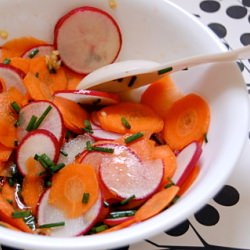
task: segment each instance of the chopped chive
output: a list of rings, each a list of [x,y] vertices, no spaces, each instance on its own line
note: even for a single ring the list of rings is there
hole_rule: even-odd
[[[174,183],[169,177],[168,182],[164,187],[166,189],[176,184]]]
[[[109,228],[108,227],[108,226],[104,224],[91,228],[90,233],[99,233]]]
[[[127,119],[124,117],[122,117],[121,120],[122,125],[127,129],[131,129],[131,126]]]
[[[9,199],[6,199],[6,200],[9,204],[13,204],[13,200]]]
[[[65,151],[60,150],[60,154],[61,154],[66,157],[68,156],[68,153],[64,152]]]
[[[173,205],[174,204],[179,200],[180,196],[178,195],[176,195],[172,201]]]
[[[107,216],[110,218],[115,218],[113,219],[117,218],[126,217],[135,215],[136,210],[126,210],[122,211],[117,211],[109,212],[111,213]]]
[[[82,199],[82,203],[87,204],[89,200],[90,194],[86,192],[84,192]]]
[[[89,152],[90,151],[92,150],[92,146],[90,141],[87,141],[86,144],[86,148]]]
[[[138,139],[142,137],[143,137],[144,134],[142,132],[138,132],[126,138],[124,139],[126,140],[124,140],[126,144],[133,142],[133,141]]]
[[[47,188],[52,186],[52,182],[49,180],[45,180],[44,182],[44,186],[47,187]]]
[[[35,123],[33,129],[37,129],[41,124],[51,110],[52,108],[53,107],[49,105],[40,117]]]
[[[128,84],[128,87],[133,87],[133,86],[135,83],[137,79],[137,76],[132,76]]]
[[[172,71],[173,69],[173,67],[168,67],[166,68],[158,71],[158,73],[159,75],[167,73]]]
[[[3,60],[3,64],[7,65],[10,64],[11,60],[12,59],[6,58]]]
[[[37,48],[33,50],[29,53],[28,57],[30,58],[33,58],[39,53],[39,49]]]
[[[12,217],[15,218],[23,218],[27,217],[31,215],[31,212],[29,211],[16,211],[12,213]]]
[[[204,134],[204,139],[205,143],[208,143],[208,140],[207,133]]]
[[[47,154],[43,154],[39,156],[38,160],[42,159],[41,160],[46,164],[46,166],[50,167],[54,165],[54,163]]]
[[[37,117],[33,115],[31,116],[33,117],[31,117],[29,122],[26,128],[26,131],[32,131],[34,128],[34,126],[37,120]]]
[[[131,196],[125,199],[120,202],[121,205],[126,205],[128,203],[130,203],[128,202],[136,198],[136,196],[135,195],[131,195]]]
[[[95,151],[107,153],[113,153],[114,151],[114,149],[113,148],[109,148],[103,147],[92,146],[90,141],[87,141],[86,144],[86,150],[91,151]]]
[[[88,133],[91,133],[92,135],[93,132],[91,124],[89,120],[84,120],[84,126],[83,130]]]
[[[56,173],[57,172],[65,166],[65,164],[64,163],[61,163],[54,165],[50,167],[50,171],[53,173]]]
[[[13,187],[15,184],[15,182],[14,178],[10,177],[9,179],[8,177],[8,182],[11,187]]]
[[[63,222],[58,222],[46,224],[39,225],[39,228],[49,228],[58,227],[65,226],[65,222],[61,221]]]
[[[20,107],[15,101],[11,103],[11,106],[14,111],[18,114],[20,110]]]

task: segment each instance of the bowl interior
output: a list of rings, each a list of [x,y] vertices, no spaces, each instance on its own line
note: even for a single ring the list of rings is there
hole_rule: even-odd
[[[240,154],[247,134],[248,124],[248,98],[243,79],[236,63],[222,63],[220,64],[208,64],[174,74],[173,79],[185,93],[196,92],[208,100],[211,108],[211,123],[208,135],[208,142],[205,146],[201,161],[201,173],[192,187],[176,204],[162,213],[147,221],[117,232],[93,236],[87,236],[74,238],[60,239],[23,234],[0,228],[0,242],[7,245],[29,249],[79,249],[84,250],[112,248],[129,244],[173,227],[202,206],[217,192],[231,172]],[[100,8],[110,13],[117,21],[121,27],[123,38],[123,45],[119,60],[134,59],[146,59],[158,61],[165,61],[193,55],[217,52],[224,49],[220,43],[210,31],[204,27],[194,18],[166,0],[138,0],[134,1],[122,0],[117,0],[117,8],[111,10],[108,0],[52,0],[35,1],[29,0],[1,0],[0,5],[0,15],[1,29],[8,31],[10,39],[21,36],[33,36],[53,42],[53,28],[58,18],[71,9],[79,6],[88,5]]]

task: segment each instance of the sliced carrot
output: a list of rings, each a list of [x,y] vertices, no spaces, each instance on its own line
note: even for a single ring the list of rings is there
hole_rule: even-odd
[[[7,93],[9,97],[9,102],[10,104],[14,102],[15,102],[21,107],[27,104],[29,100],[28,95],[25,95],[20,92],[17,88],[13,87],[12,87],[7,90]]]
[[[162,131],[163,125],[163,120],[149,107],[143,104],[137,103],[127,102],[123,102],[117,104],[108,106],[103,108],[97,112],[97,117],[100,124],[103,129],[114,132],[123,134],[126,133],[134,133],[144,131],[149,131],[153,133]],[[130,124],[131,128],[129,129],[122,123],[122,119],[124,119]]]
[[[196,165],[191,172],[187,178],[184,182],[180,187],[180,189],[178,193],[179,196],[183,195],[190,187],[197,178],[200,172],[200,166],[198,165]]]
[[[189,94],[178,100],[174,103],[166,116],[164,120],[165,124],[163,132],[163,136],[168,145],[174,150],[180,150],[186,145],[193,141],[200,141],[204,136],[207,133],[210,120],[210,112],[208,104],[203,98],[196,94]]]
[[[156,193],[149,199],[139,208],[135,214],[135,218],[138,222],[146,220],[156,215],[166,208],[173,200],[177,194],[179,190],[179,187],[175,186],[170,187],[162,190]]]
[[[53,99],[52,98],[51,92],[49,88],[43,81],[38,78],[33,74],[29,72],[25,77],[23,81],[24,84],[29,94],[32,99],[37,101],[40,100],[45,100],[49,101]]]
[[[68,84],[67,89],[70,90],[76,90],[76,88],[79,83],[83,78],[84,76],[81,74],[79,74],[70,70],[67,68],[62,66],[62,68],[63,68],[67,78],[68,82]]]
[[[9,148],[13,148],[15,147],[15,143],[17,140],[17,130],[15,126],[14,127],[14,122],[11,116],[7,114],[0,116],[0,143],[5,146]]]
[[[55,96],[53,101],[60,111],[63,117],[64,123],[66,127],[67,128],[72,131],[76,133],[81,133],[83,132],[84,122],[87,118],[87,112],[78,104],[70,100],[60,97]]]
[[[14,219],[12,215],[15,211],[15,210],[13,206],[0,194],[0,220],[13,226],[25,232],[32,233],[32,231],[23,220],[24,219],[15,218]]]
[[[5,222],[1,221],[0,222],[0,227],[2,227],[17,231],[20,231],[18,228],[14,227],[11,225]]]
[[[25,176],[23,180],[22,188],[21,193],[23,200],[26,206],[28,206],[31,210],[33,215],[35,215],[37,210],[37,207],[40,197],[44,190],[43,179],[42,177],[38,176],[31,177],[27,176]]]
[[[14,186],[10,186],[7,180],[7,178],[4,182],[4,183],[1,187],[1,192],[0,192],[3,198],[4,198],[10,203],[14,206],[16,206],[15,197],[15,188]]]
[[[141,103],[145,104],[149,106],[158,114],[163,118],[165,117],[169,109],[174,102],[183,96],[181,92],[177,87],[172,80],[170,76],[166,76],[155,82],[151,84],[150,84],[148,88],[144,91],[141,97]]]
[[[15,57],[20,57],[28,50],[34,47],[47,44],[46,42],[33,37],[22,37],[14,39],[13,39],[9,41],[2,45],[2,59]]]
[[[27,159],[26,162],[27,173],[26,175],[30,178],[34,178],[38,176],[44,171],[44,167],[37,161],[32,157],[31,157]]]
[[[12,59],[11,57],[10,64],[11,65],[21,70],[25,73],[27,74],[29,71],[30,59],[19,57],[13,57]]]
[[[56,72],[50,72],[46,63],[46,57],[44,56],[39,56],[41,57],[37,57],[30,60],[30,68],[29,72],[35,75],[48,86],[52,94],[56,91],[58,91],[67,89],[67,78],[63,68],[59,68]]]
[[[49,203],[54,206],[63,211],[66,217],[75,218],[80,216],[88,211],[95,203],[99,195],[99,188],[96,174],[95,170],[92,166],[85,164],[69,164],[62,169],[56,174],[54,176],[52,180],[52,185],[49,197]],[[83,202],[83,196],[85,195],[88,196],[87,201]]]
[[[8,161],[12,153],[13,149],[11,148],[9,148],[5,146],[0,143],[0,162],[4,162]]]
[[[9,176],[9,171],[8,164],[5,162],[0,161],[0,176]]]
[[[153,153],[152,153],[154,158],[157,159],[161,158],[164,162],[164,174],[162,182],[162,187],[167,184],[169,180],[174,174],[176,170],[177,164],[176,157],[174,153],[168,145],[162,145],[160,146],[156,146],[154,149]]]

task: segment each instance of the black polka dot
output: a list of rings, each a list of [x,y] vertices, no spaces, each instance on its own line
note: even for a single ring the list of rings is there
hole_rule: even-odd
[[[223,25],[219,23],[211,23],[207,25],[209,26],[208,27],[214,31],[216,35],[220,38],[224,38],[226,36],[227,32],[227,30],[224,25]]]
[[[247,8],[243,7],[244,6],[234,5],[236,6],[232,6],[227,9],[226,12],[228,16],[235,19],[239,19],[244,18],[247,14]]]
[[[239,193],[234,187],[227,185],[225,185],[219,193],[214,197],[214,201],[215,201],[219,204],[225,206],[232,206],[238,203],[240,197]]]
[[[240,40],[243,45],[249,45],[250,43],[250,33],[245,33],[240,36]]]
[[[242,4],[248,7],[250,7],[250,0],[242,0]]]
[[[220,8],[220,3],[218,1],[210,0],[205,0],[207,1],[203,1],[200,3],[200,7],[203,11],[211,13],[214,12],[218,11]]]
[[[237,62],[237,64],[241,72],[243,72],[243,71],[245,67],[243,63],[241,62]]]
[[[189,225],[190,225],[188,220],[185,220],[185,221],[181,223],[175,227],[165,232],[167,234],[171,236],[180,236],[184,234],[188,231],[189,227]]]
[[[207,226],[211,226],[217,224],[220,218],[220,216],[218,212],[214,207],[210,205],[207,205],[204,207],[194,215],[197,221],[201,224]]]

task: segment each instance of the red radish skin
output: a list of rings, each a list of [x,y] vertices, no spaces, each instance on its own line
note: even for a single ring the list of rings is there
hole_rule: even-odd
[[[197,163],[200,157],[202,152],[202,149],[201,144],[195,141],[189,144],[180,151],[177,156],[177,168],[172,180],[177,186],[181,186]]]
[[[59,155],[59,145],[58,141],[54,135],[48,131],[43,129],[38,129],[28,133],[23,139],[17,148],[16,162],[19,169],[22,174],[25,175],[29,172],[27,168],[26,163],[29,158],[33,158],[37,153],[39,155],[44,154],[48,154],[46,155],[56,163]]]
[[[12,87],[14,87],[18,89],[22,94],[26,94],[26,89],[23,84],[23,78],[25,77],[25,73],[21,70],[13,66],[8,64],[0,63],[0,78],[2,78],[3,79],[7,90]]]
[[[113,218],[107,218],[103,220],[104,224],[105,224],[112,227],[113,226],[115,226],[119,224],[134,218],[134,216],[129,216],[129,217]]]
[[[37,56],[43,56],[50,55],[53,50],[55,50],[54,46],[52,45],[42,45],[40,46],[34,47],[25,52],[22,56],[24,58],[32,58],[30,57],[31,53],[35,50],[39,50],[38,51],[33,58]]]
[[[85,104],[90,105],[108,105],[118,103],[120,100],[119,95],[100,91],[90,90],[65,90],[63,91],[56,91],[54,95],[68,99],[77,103]]]
[[[56,227],[51,229],[51,233],[50,236],[55,237],[70,237],[82,235],[88,232],[91,228],[96,222],[101,211],[102,205],[102,201],[101,194],[96,202],[88,212],[81,216],[77,218],[71,219],[65,217],[63,212],[48,203],[48,199],[50,190],[47,190],[43,195],[40,201],[38,208],[38,224],[41,225],[48,224],[52,223],[65,222],[65,225],[61,227]]]
[[[59,163],[63,163],[66,165],[75,161],[76,157],[86,149],[86,144],[88,141],[92,143],[94,143],[94,141],[91,136],[90,136],[86,134],[82,135],[78,135],[78,136],[74,138],[69,140],[69,141],[64,143],[60,151],[61,151],[58,161]]]
[[[39,118],[49,105],[50,106],[53,107],[52,108],[39,127],[39,129],[43,129],[47,130],[53,134],[54,134],[58,141],[61,143],[62,140],[64,135],[64,130],[65,130],[62,117],[60,112],[56,106],[51,102],[47,101],[37,101],[30,103],[21,108],[20,112],[19,113],[19,124],[17,136],[19,141],[21,141],[23,137],[27,134],[26,128],[33,114]]]
[[[105,154],[101,161],[99,169],[101,179],[106,188],[119,197],[125,199],[130,197],[134,194],[136,200],[148,198],[150,196],[158,189],[164,174],[164,165],[162,160],[158,160],[146,161],[142,162],[140,158],[129,148],[125,146],[116,144],[107,144],[102,147],[114,148],[114,153],[110,154]]]
[[[54,34],[55,39],[54,42],[56,48],[59,52],[63,62],[67,67],[76,72],[82,74],[87,74],[98,68],[111,63],[115,61],[119,54],[122,44],[122,40],[120,28],[114,19],[107,13],[95,7],[84,6],[74,9],[59,19],[55,27]]]

